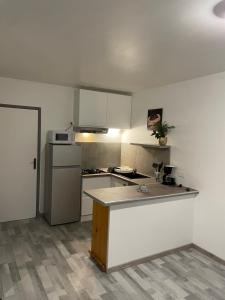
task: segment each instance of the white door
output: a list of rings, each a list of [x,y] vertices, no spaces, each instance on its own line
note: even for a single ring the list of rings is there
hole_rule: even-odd
[[[31,218],[36,216],[36,195],[37,171],[34,167],[33,162],[34,158],[37,158],[37,147],[38,125],[38,111],[34,110],[0,107],[0,222],[7,221]]]

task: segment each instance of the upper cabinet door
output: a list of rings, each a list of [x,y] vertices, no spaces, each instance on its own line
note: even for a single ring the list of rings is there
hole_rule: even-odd
[[[79,102],[79,126],[85,126],[106,127],[107,125],[107,94],[102,92],[87,90],[80,89]]]
[[[108,93],[107,95],[108,101],[108,115],[107,122],[108,128],[115,128],[126,129],[130,128],[131,124],[130,125],[131,115],[131,96],[115,94]]]

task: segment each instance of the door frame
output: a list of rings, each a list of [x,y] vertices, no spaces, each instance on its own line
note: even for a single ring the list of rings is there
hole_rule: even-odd
[[[0,107],[7,108],[12,108],[28,110],[34,110],[38,112],[38,124],[37,145],[37,170],[36,197],[36,216],[38,216],[40,215],[39,208],[40,188],[40,166],[41,148],[41,107],[29,106],[18,105],[6,104],[0,103]]]

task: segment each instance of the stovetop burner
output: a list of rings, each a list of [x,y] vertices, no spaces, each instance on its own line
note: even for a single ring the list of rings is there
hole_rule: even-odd
[[[82,175],[94,174],[98,174],[103,173],[105,172],[99,169],[82,169]]]

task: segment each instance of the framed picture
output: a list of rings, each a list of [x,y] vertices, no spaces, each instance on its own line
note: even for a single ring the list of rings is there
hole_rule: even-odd
[[[147,129],[150,130],[154,130],[155,125],[160,122],[162,122],[163,110],[164,109],[161,108],[157,109],[150,109],[148,110],[147,123]]]

